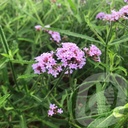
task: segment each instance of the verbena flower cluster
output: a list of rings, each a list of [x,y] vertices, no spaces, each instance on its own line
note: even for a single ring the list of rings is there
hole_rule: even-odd
[[[89,48],[86,48],[85,46],[84,51],[86,52],[87,56],[91,57],[94,61],[99,62],[100,62],[100,57],[101,53],[100,49],[96,47],[96,46],[92,44]]]
[[[35,59],[37,63],[33,64],[32,67],[34,71],[36,74],[40,74],[46,72],[49,74],[53,75],[55,77],[60,73],[58,72],[62,71],[62,66],[58,64],[57,63],[55,59],[54,58],[54,52],[50,52],[52,53],[44,53],[37,57]]]
[[[107,21],[118,21],[120,18],[127,19],[128,11],[128,5],[124,6],[118,11],[112,10],[111,9],[111,14],[106,14],[108,13],[101,12],[96,15],[96,19],[100,19],[101,21],[101,19]]]
[[[63,113],[63,111],[60,107],[59,109],[55,104],[50,104],[48,112],[48,116],[52,116],[58,113],[61,114]]]
[[[47,30],[45,29],[51,27],[47,25],[47,26],[43,28],[42,26],[38,25],[36,25],[35,28],[38,31],[43,30],[49,34],[50,34],[52,39],[51,39],[60,44],[58,48],[53,52],[54,51],[43,53],[35,58],[35,62],[32,66],[33,69],[35,74],[47,73],[53,75],[51,76],[57,77],[60,73],[66,69],[65,74],[72,73],[73,73],[74,70],[81,69],[86,63],[86,57],[91,57],[94,61],[99,62],[100,62],[100,58],[101,52],[95,45],[91,45],[90,48],[84,48],[84,51],[81,50],[76,44],[71,42],[67,42],[61,43],[59,42],[61,41],[61,37],[59,33],[49,30]],[[85,52],[88,55],[86,56],[85,57]]]
[[[71,74],[73,72],[73,68],[75,70],[79,68],[79,69],[83,67],[84,66],[86,61],[85,54],[76,44],[69,42],[71,43],[67,42],[69,43],[62,43],[62,47],[58,48],[57,48],[56,52],[51,51],[50,53],[44,53],[39,56],[35,58],[36,63],[32,65],[32,67],[34,71],[36,74],[40,74],[46,72],[49,74],[53,75],[54,77],[58,77],[57,76],[62,70],[63,69],[66,67],[67,67]],[[65,72],[65,74],[69,73],[67,72],[69,71]]]
[[[62,43],[62,47],[61,48],[57,48],[56,52],[57,60],[60,60],[62,64],[63,67],[68,67],[68,68],[70,71],[71,74],[73,71],[73,69],[79,69],[77,68],[81,69],[85,64],[86,60],[84,52],[75,44],[70,42],[66,42],[68,43]]]

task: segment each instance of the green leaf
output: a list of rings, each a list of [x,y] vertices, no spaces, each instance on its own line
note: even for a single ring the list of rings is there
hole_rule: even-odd
[[[62,96],[61,102],[61,106],[63,106],[65,100],[67,96],[68,95],[64,94]]]
[[[59,128],[59,126],[55,125],[55,123],[50,122],[52,121],[42,120],[42,122],[48,126],[50,127],[48,128]]]
[[[111,45],[109,46],[118,44],[128,41],[128,35],[124,36],[123,36],[120,38],[115,40],[111,43],[108,44]]]
[[[18,76],[18,79],[26,79],[30,78],[37,77],[37,74],[28,74],[24,75]]]
[[[114,117],[119,118],[119,117],[123,117],[124,115],[118,112],[120,111],[117,109],[115,109],[113,113]]]
[[[10,57],[9,55],[5,53],[1,53],[1,55],[7,58],[11,58]]]
[[[12,60],[11,59],[12,63],[16,63],[24,65],[22,64],[33,64],[35,62],[33,61],[21,60]]]
[[[26,120],[24,116],[22,115],[20,115],[20,128],[27,128]]]
[[[7,62],[9,62],[9,59],[2,59],[2,61],[0,61],[0,69],[2,69],[4,67]]]
[[[28,43],[33,43],[35,41],[27,38],[18,38],[18,40],[23,41],[30,42]]]
[[[7,98],[11,95],[9,94],[7,94],[1,97],[0,98],[0,108],[7,102]]]
[[[68,0],[68,2],[72,10],[76,13],[77,9],[76,8],[75,2],[74,4],[72,0]]]
[[[112,72],[113,71],[116,71],[114,70],[118,71],[117,70],[122,71],[126,74],[124,75],[127,76],[127,69],[123,68],[125,67],[120,66],[113,68]]]
[[[116,123],[117,121],[117,120],[112,114],[107,117],[102,117],[95,119],[92,123],[91,122],[87,128],[108,128],[108,126],[110,126]]]
[[[95,38],[90,37],[85,34],[84,35],[77,33],[72,32],[68,30],[64,30],[53,28],[49,28],[52,30],[57,31],[66,35],[72,36],[75,37],[84,39],[94,42],[101,44],[103,44],[99,41],[94,39]]]

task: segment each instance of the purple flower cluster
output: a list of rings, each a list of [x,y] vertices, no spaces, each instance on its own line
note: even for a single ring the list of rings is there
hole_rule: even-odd
[[[64,67],[68,67],[69,70],[70,68],[70,73],[74,72],[73,71],[73,69],[79,69],[77,68],[81,69],[85,64],[86,60],[84,52],[75,44],[70,42],[66,42],[68,43],[62,43],[62,47],[61,48],[57,48],[56,53],[57,59],[61,61],[62,62],[62,66]],[[68,73],[67,71],[66,73]]]
[[[48,32],[51,36],[51,40],[55,41],[55,42],[59,43],[61,40],[60,34],[58,32],[50,31],[52,30],[48,31]]]
[[[128,3],[128,0],[124,0],[124,2]]]
[[[73,70],[81,69],[86,63],[86,61],[85,52],[87,55],[87,57],[91,57],[94,61],[99,62],[100,62],[100,59],[101,51],[94,45],[93,44],[88,48],[85,47],[83,52],[76,44],[69,42],[64,42],[66,43],[62,43],[62,46],[58,48],[57,48],[55,52],[51,51],[50,53],[44,53],[39,56],[35,58],[36,63],[32,65],[32,67],[34,71],[34,73],[39,74],[46,72],[49,74],[53,75],[54,77],[58,77],[56,76],[60,74],[59,73],[63,71],[64,68],[67,68],[67,72],[66,70],[65,74],[71,73],[70,74],[74,71]]]
[[[63,69],[67,66],[71,74],[73,72],[73,68],[75,70],[79,68],[80,70],[85,64],[85,62],[86,60],[84,52],[79,48],[76,44],[67,42],[68,43],[62,43],[62,47],[58,48],[57,49],[55,53],[54,52],[48,53],[44,53],[39,56],[35,58],[36,63],[32,65],[32,67],[34,71],[36,74],[40,74],[46,72],[49,74],[53,75],[54,77],[58,77],[57,76],[62,70]],[[66,75],[69,72],[65,72]],[[61,64],[60,62],[61,60]]]
[[[124,16],[128,15],[128,5],[127,5],[125,6],[124,6],[119,10],[122,15]]]
[[[52,116],[58,113],[61,114],[63,113],[63,111],[60,107],[59,109],[55,104],[50,104],[48,112],[48,116]]]
[[[33,64],[32,67],[34,71],[36,74],[40,74],[46,72],[49,74],[52,74],[55,78],[59,73],[60,72],[62,71],[61,65],[57,64],[56,60],[53,58],[54,54],[53,52],[49,53],[44,53],[37,57],[35,59],[37,63]]]
[[[96,46],[92,44],[89,48],[86,48],[85,46],[84,50],[87,55],[87,56],[92,57],[93,60],[97,62],[100,62],[100,57],[101,53],[100,49],[96,47]]]
[[[112,10],[111,9],[111,14],[107,14],[103,12],[101,12],[96,15],[96,19],[100,19],[108,21],[117,21],[121,18],[126,19],[126,17],[128,14],[128,5],[127,5],[123,7],[118,11]],[[127,0],[127,1],[128,1],[128,0]]]

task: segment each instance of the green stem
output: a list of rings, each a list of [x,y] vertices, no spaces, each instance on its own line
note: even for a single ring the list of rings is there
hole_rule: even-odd
[[[101,85],[100,82],[96,84],[96,96],[97,102],[98,114],[99,114],[103,113],[107,111],[107,107],[105,102],[106,100],[105,99],[103,86],[105,85]],[[108,64],[109,66],[108,61],[108,46],[111,34],[112,30],[112,24],[111,22],[109,30],[107,34],[106,40],[105,51],[105,61],[106,67],[104,69],[106,74],[107,73],[108,71]],[[106,80],[107,74],[105,77]],[[104,84],[106,84],[105,82]]]
[[[2,44],[4,48],[5,53],[9,55],[9,46],[6,39],[4,32],[1,26],[0,25],[0,29],[1,37],[0,36]],[[16,75],[14,69],[14,67],[11,61],[9,59],[9,63],[11,70],[14,82],[18,90],[19,90],[18,83],[17,85]]]
[[[76,124],[73,122],[73,123],[70,121],[68,122],[76,128],[82,128]]]
[[[106,38],[105,53],[105,61],[106,67],[105,68],[105,72],[107,72],[108,66],[108,56],[107,58],[108,54],[107,56],[108,52],[108,44],[110,39],[112,28],[112,24],[111,22],[109,31]]]
[[[61,73],[60,77],[52,88],[44,98],[44,100],[48,97],[57,85],[58,85],[62,78],[64,74],[67,69],[66,67],[62,73]]]

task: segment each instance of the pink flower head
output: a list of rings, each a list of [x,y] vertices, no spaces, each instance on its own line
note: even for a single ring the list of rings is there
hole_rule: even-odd
[[[128,0],[125,0],[123,1],[127,3],[128,1]]]
[[[54,111],[52,110],[48,110],[48,116],[53,116],[54,115]]]
[[[53,75],[55,78],[59,73],[60,72],[62,71],[61,65],[57,64],[56,60],[53,58],[54,54],[54,52],[50,52],[52,53],[44,53],[37,57],[35,59],[37,63],[32,65],[32,67],[35,73],[38,74],[46,72],[49,74]]]
[[[61,41],[61,38],[59,33],[57,32],[55,32],[50,30],[50,31],[47,32],[51,35],[51,40],[53,40],[58,43]]]
[[[54,105],[56,104],[50,104],[49,108],[52,110],[56,109],[58,107]]]
[[[114,10],[110,11],[112,12],[111,15],[111,21],[118,21],[122,15],[121,14],[118,10],[117,12]]]
[[[94,45],[92,44],[90,47],[88,54],[91,56],[100,56],[101,55],[101,51],[98,49],[100,48],[98,48]]]
[[[41,65],[38,63],[34,64],[33,63],[32,67],[34,71],[35,74],[41,74]]]
[[[128,15],[128,5],[124,6],[118,11],[120,12],[122,16],[124,16]]]
[[[72,73],[73,69],[79,69],[77,68],[81,69],[85,64],[86,59],[85,56],[84,52],[75,44],[70,42],[65,42],[67,43],[62,43],[62,47],[61,48],[57,48],[56,53],[57,59],[61,61],[62,62],[62,66],[64,67],[68,67],[70,69],[70,73]]]
[[[101,12],[96,15],[96,19],[103,19],[105,15],[105,13],[103,12]]]
[[[122,16],[121,12],[119,11],[111,10],[111,14],[106,14],[103,19],[107,21],[118,21]]]
[[[82,49],[86,52],[88,52],[89,48],[84,47],[86,48]]]
[[[96,46],[92,44],[89,48],[86,48],[86,47],[83,49],[87,55],[87,56],[91,57],[94,61],[99,62],[100,62],[100,57],[101,53],[100,49],[96,47]]]
[[[48,116],[52,116],[58,113],[61,114],[63,113],[63,110],[61,108],[57,109],[57,106],[54,104],[50,104],[48,112]]]
[[[63,112],[63,110],[61,108],[57,110],[57,113],[62,114]]]
[[[41,25],[37,25],[36,24],[35,29],[38,31],[42,30],[42,26]]]

